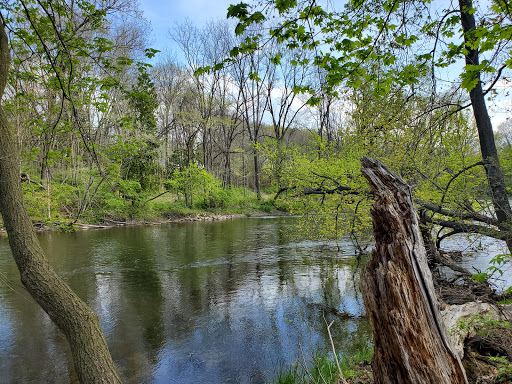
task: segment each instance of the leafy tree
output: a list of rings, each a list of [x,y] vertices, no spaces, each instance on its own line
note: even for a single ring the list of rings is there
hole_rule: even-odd
[[[261,23],[275,16],[279,20],[276,26],[270,28],[268,35],[258,34],[249,35],[242,44],[231,51],[231,57],[223,62],[235,64],[238,55],[249,54],[273,39],[293,50],[300,49],[315,52],[312,61],[296,60],[296,65],[309,65],[313,64],[325,72],[325,81],[322,85],[324,92],[337,96],[341,86],[357,90],[363,84],[372,84],[375,97],[384,97],[395,85],[412,94],[422,92],[418,88],[420,81],[428,75],[432,76],[432,90],[434,97],[440,82],[436,75],[448,70],[453,73],[453,64],[459,59],[464,59],[465,65],[460,75],[459,86],[469,92],[470,103],[433,97],[436,102],[427,107],[431,110],[444,108],[447,114],[457,113],[471,105],[478,130],[480,149],[496,219],[487,218],[484,222],[491,223],[497,227],[496,236],[507,241],[508,247],[512,248],[510,224],[512,213],[507,197],[503,174],[500,166],[492,128],[484,98],[492,89],[496,82],[512,68],[510,56],[512,31],[511,16],[512,6],[508,0],[494,0],[485,15],[476,20],[480,13],[470,0],[463,0],[446,8],[441,14],[433,14],[430,9],[430,2],[393,0],[378,2],[355,0],[348,2],[342,10],[328,11],[312,0],[300,1],[267,1],[253,8],[244,3],[230,6],[228,16],[238,18],[237,34],[243,34],[251,25]],[[309,93],[312,106],[319,103],[321,94],[310,85],[296,87],[296,91]],[[446,213],[449,218],[476,217],[470,210],[462,214],[424,206],[437,214]],[[470,225],[450,224],[455,231],[474,230]],[[489,78],[490,87],[484,91],[482,75]],[[478,229],[485,230],[486,224]]]
[[[192,208],[194,204],[194,196],[199,196],[203,201],[203,207],[206,208],[211,207],[212,204],[208,201],[212,196],[215,189],[219,188],[219,181],[204,169],[200,168],[194,163],[185,169],[180,171],[176,171],[170,176],[172,176],[165,184],[166,190],[182,193],[185,198],[185,206]]]
[[[345,135],[342,143],[338,146],[318,136],[305,145],[290,145],[286,147],[276,139],[266,141],[260,148],[261,153],[268,159],[267,168],[272,173],[278,172],[281,176],[272,180],[278,184],[279,191],[274,200],[280,198],[287,192],[286,200],[291,201],[291,212],[301,216],[300,230],[309,237],[314,237],[326,240],[339,240],[342,235],[351,234],[354,240],[358,241],[358,235],[366,233],[369,226],[369,203],[365,185],[360,172],[360,157],[368,152],[361,139],[355,135]]]
[[[134,112],[135,125],[143,132],[151,134],[155,133],[156,129],[156,119],[155,112],[158,106],[158,101],[155,89],[155,83],[151,80],[148,71],[144,70],[138,75],[137,82],[130,91],[127,91],[127,96],[130,106]]]
[[[97,166],[100,174],[104,174],[95,145],[91,139],[95,132],[84,123],[84,114],[91,111],[91,102],[97,110],[102,110],[105,101],[100,98],[95,105],[92,95],[98,94],[107,97],[107,93],[118,81],[112,76],[94,76],[94,68],[100,67],[112,74],[120,73],[131,60],[121,56],[108,57],[113,45],[103,34],[108,12],[112,12],[121,5],[114,1],[106,1],[99,7],[86,1],[71,2],[51,0],[45,1],[20,0],[2,3],[2,24],[0,28],[0,90],[2,95],[10,74],[15,93],[11,95],[9,107],[22,107],[25,102],[48,101],[50,116],[40,116],[47,119],[42,129],[49,134],[46,139],[51,145],[43,156],[48,166],[56,131],[74,128],[80,137],[89,161]],[[9,242],[24,285],[36,301],[65,335],[69,343],[79,380],[84,383],[116,383],[120,381],[102,333],[98,317],[86,305],[52,269],[39,244],[25,206],[21,185],[15,131],[9,126],[4,108],[0,106],[0,209],[9,238]],[[23,97],[23,93],[18,86],[18,79],[30,80],[36,86],[49,90],[48,95],[39,99],[35,96]],[[10,48],[5,28],[11,34]],[[14,53],[13,68],[10,61],[10,52]],[[31,112],[38,112],[36,102]],[[16,121],[16,128],[21,127],[20,122]]]

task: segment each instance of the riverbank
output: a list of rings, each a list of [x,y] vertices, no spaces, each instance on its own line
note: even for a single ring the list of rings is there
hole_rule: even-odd
[[[288,216],[290,212],[286,212],[275,210],[273,210],[268,212],[256,211],[245,213],[221,213],[203,212],[186,214],[178,213],[170,213],[161,219],[143,220],[137,220],[127,219],[123,221],[117,220],[104,219],[101,223],[96,224],[76,223],[80,228],[85,229],[104,228],[122,226],[158,225],[173,223],[187,222],[204,221],[218,221],[235,219],[239,218],[254,217],[279,216]]]
[[[203,221],[219,221],[250,217],[283,216],[288,216],[289,212],[274,210],[265,211],[257,210],[252,210],[245,213],[213,212],[204,211],[188,213],[174,212],[169,212],[160,217],[152,217],[149,219],[142,219],[120,218],[113,219],[105,218],[98,222],[94,223],[78,221],[77,222],[69,221],[46,221],[48,222],[36,221],[33,222],[35,230],[39,232],[46,231],[53,231],[70,232],[78,230],[104,229],[114,227],[132,226],[159,225],[173,223]],[[0,236],[6,233],[3,223],[0,222]]]
[[[98,195],[85,204],[76,195],[64,189],[62,185],[52,184],[52,199],[50,200],[41,191],[29,189],[25,190],[25,201],[27,210],[37,231],[54,231],[70,232],[78,230],[97,229],[121,226],[157,225],[161,224],[191,221],[215,221],[246,217],[271,216],[288,215],[291,207],[283,202],[276,203],[273,198],[273,193],[262,193],[260,198],[254,192],[238,188],[231,188],[223,191],[221,196],[207,198],[196,198],[187,202],[181,197],[167,192],[139,193],[135,200],[111,194]],[[0,233],[6,233],[0,216]]]

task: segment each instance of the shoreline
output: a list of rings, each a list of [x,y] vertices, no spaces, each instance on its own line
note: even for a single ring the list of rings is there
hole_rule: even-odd
[[[49,226],[42,222],[33,222],[33,226],[36,232],[57,231],[65,232],[68,231],[72,232],[80,230],[106,229],[116,227],[133,226],[158,225],[187,222],[210,221],[219,221],[253,217],[280,216],[290,216],[289,212],[274,210],[270,212],[256,211],[248,213],[213,213],[205,212],[190,214],[182,214],[170,213],[167,217],[163,217],[159,220],[127,219],[125,221],[105,219],[101,222],[97,223],[85,223],[79,222],[75,223],[69,222],[54,222],[53,225]],[[6,235],[5,227],[2,225],[0,228],[0,236]]]

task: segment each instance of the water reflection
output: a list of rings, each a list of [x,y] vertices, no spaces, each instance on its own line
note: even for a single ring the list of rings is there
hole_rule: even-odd
[[[457,234],[446,239],[442,244],[442,248],[446,250],[455,250],[464,252],[462,260],[459,264],[474,273],[481,272],[490,272],[486,269],[493,264],[491,264],[492,259],[497,255],[510,254],[505,242],[493,238],[476,235],[471,235]],[[512,263],[507,263],[504,265],[496,265],[503,273],[496,273],[489,279],[490,285],[500,293],[512,285]],[[452,270],[444,269],[449,274],[453,274]]]
[[[220,222],[187,223],[141,228],[120,228],[71,234],[45,233],[40,238],[54,266],[78,294],[98,313],[114,359],[126,383],[263,383],[272,381],[277,368],[297,360],[300,348],[308,357],[313,349],[328,349],[325,321],[336,320],[333,332],[339,350],[349,353],[367,343],[370,331],[364,318],[362,299],[355,289],[359,281],[354,281],[355,263],[351,246],[346,244],[343,254],[336,253],[336,248],[293,238],[293,218],[241,219]],[[64,382],[74,375],[65,341],[46,316],[32,301],[17,282],[19,278],[6,241],[0,239],[0,368],[3,373],[0,383]]]

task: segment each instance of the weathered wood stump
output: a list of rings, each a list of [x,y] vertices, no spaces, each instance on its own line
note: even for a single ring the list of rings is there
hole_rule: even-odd
[[[368,318],[373,327],[375,353],[372,362],[375,383],[404,383],[419,384],[423,383],[440,384],[467,383],[464,368],[454,351],[442,320],[432,281],[432,276],[427,264],[426,251],[421,238],[418,216],[412,200],[410,188],[403,180],[392,173],[380,162],[364,157],[362,160],[363,172],[375,196],[375,201],[372,211],[373,226],[376,245],[370,261],[364,270],[361,280],[361,287]]]

